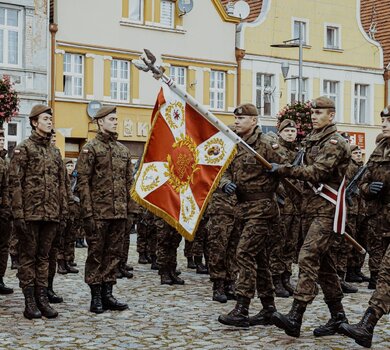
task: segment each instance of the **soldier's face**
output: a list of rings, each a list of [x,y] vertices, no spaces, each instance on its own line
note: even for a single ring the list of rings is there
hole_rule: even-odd
[[[251,134],[256,126],[257,122],[257,117],[251,116],[245,116],[241,115],[239,116],[235,116],[235,131],[238,135],[243,136],[245,136]]]
[[[100,119],[98,121],[100,128],[104,133],[116,133],[118,124],[118,119],[116,114],[110,114]]]
[[[4,149],[5,139],[4,137],[0,137],[0,151]]]
[[[352,159],[356,162],[358,162],[358,163],[362,161],[362,151],[360,150],[356,150],[351,153],[351,155]]]
[[[330,124],[331,124],[334,118],[335,114],[336,113],[325,108],[321,108],[323,109],[312,109],[312,113],[311,120],[312,118],[313,129],[321,129]]]
[[[287,142],[293,142],[296,140],[297,134],[297,129],[292,127],[290,128],[285,128],[279,133],[283,140],[284,140]]]
[[[67,173],[70,175],[72,174],[75,168],[75,166],[73,162],[69,163],[66,164]]]
[[[52,120],[52,116],[47,113],[43,113],[39,115],[37,120],[32,122],[35,128],[37,133],[42,135],[43,136],[44,136],[51,133],[52,127],[53,125]]]
[[[382,133],[385,138],[389,138],[390,136],[390,116],[386,117],[382,117]]]

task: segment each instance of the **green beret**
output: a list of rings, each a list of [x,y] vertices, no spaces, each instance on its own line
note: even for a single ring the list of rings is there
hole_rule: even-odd
[[[73,164],[73,159],[69,158],[64,158],[64,162],[66,166],[68,164],[71,163]]]
[[[359,146],[357,145],[351,145],[350,148],[351,152],[358,151],[356,150],[361,150]]]
[[[283,129],[288,128],[297,128],[296,124],[293,120],[287,119],[284,120],[280,123],[279,130],[280,133]]]
[[[381,111],[380,116],[383,117],[389,117],[390,115],[390,105],[387,106]]]
[[[49,106],[41,104],[37,104],[39,105],[34,105],[30,113],[29,118],[35,118],[39,116],[39,115],[43,113],[47,113],[51,115],[52,114],[52,110]]]
[[[333,100],[325,96],[321,96],[311,101],[311,107],[314,109],[335,109],[335,104]]]
[[[104,106],[97,110],[95,117],[94,115],[94,119],[99,119],[104,117],[112,113],[116,113],[116,106]]]
[[[237,107],[234,111],[234,114],[237,116],[243,115],[244,116],[258,116],[258,112],[256,107],[252,104],[248,103],[244,104],[242,104]]]

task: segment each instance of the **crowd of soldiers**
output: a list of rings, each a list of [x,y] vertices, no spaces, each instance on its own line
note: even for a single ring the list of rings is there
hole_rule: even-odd
[[[208,205],[193,242],[186,241],[184,252],[188,267],[200,274],[208,274],[213,284],[212,300],[222,303],[235,299],[236,304],[232,311],[217,318],[222,324],[240,327],[260,325],[275,325],[294,337],[299,337],[304,312],[321,288],[330,313],[329,321],[314,330],[315,337],[342,333],[353,338],[361,345],[370,347],[375,325],[382,316],[390,312],[390,177],[390,109],[382,110],[382,133],[378,136],[376,148],[364,166],[360,147],[349,144],[347,138],[338,132],[334,121],[336,112],[334,102],[327,97],[319,97],[311,102],[313,130],[306,138],[297,143],[297,124],[288,118],[280,123],[277,134],[262,132],[256,107],[250,104],[239,105],[234,111],[235,122],[231,129],[272,164],[272,169],[266,170],[253,156],[240,149],[223,176]],[[132,267],[127,264],[131,232],[136,228],[138,260],[139,264],[151,264],[151,270],[158,270],[161,284],[185,285],[177,266],[177,250],[182,239],[175,229],[149,211],[137,205],[130,196],[135,171],[128,148],[117,141],[118,120],[115,106],[105,106],[99,109],[94,119],[99,127],[96,137],[83,146],[76,165],[72,159],[62,159],[59,149],[55,147],[51,107],[36,104],[29,115],[32,132],[28,139],[17,145],[9,162],[5,159],[4,134],[0,134],[0,233],[0,294],[10,294],[14,291],[3,282],[9,253],[25,298],[24,316],[28,319],[58,317],[58,312],[50,305],[64,300],[53,291],[54,273],[79,273],[75,261],[75,247],[89,247],[85,265],[85,280],[91,291],[90,311],[98,314],[108,310],[125,310],[129,306],[112,295],[117,278],[133,278]],[[346,177],[348,211],[346,231],[367,249],[370,278],[361,273],[366,257],[354,249],[335,229],[335,204],[322,195],[327,188],[339,197]],[[357,288],[347,282],[368,282],[368,288],[375,290],[365,314],[357,325],[349,325],[342,303],[343,293],[357,293]],[[275,297],[291,297],[293,301],[291,309],[285,316],[277,311]],[[250,301],[257,295],[263,307],[256,315],[249,316]],[[298,264],[299,272],[296,287],[291,280],[293,263]]]

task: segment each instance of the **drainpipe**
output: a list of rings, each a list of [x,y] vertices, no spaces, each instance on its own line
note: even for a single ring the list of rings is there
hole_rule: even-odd
[[[386,67],[384,74],[385,91],[384,96],[384,106],[386,106],[390,104],[389,101],[389,95],[388,97],[389,91],[389,84],[390,76],[390,72]]]
[[[50,107],[52,108],[53,112],[53,116],[52,120],[53,122],[53,126],[54,128],[55,120],[55,115],[54,111],[55,107],[55,50],[56,38],[56,34],[58,30],[58,25],[55,23],[50,23],[49,28],[49,29],[51,36],[51,65],[50,86]]]
[[[245,50],[244,50],[237,48],[235,50],[236,61],[237,63],[237,105],[241,104],[241,62],[245,55]]]

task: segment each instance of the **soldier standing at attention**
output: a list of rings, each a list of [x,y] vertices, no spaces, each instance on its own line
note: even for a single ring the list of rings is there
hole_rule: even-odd
[[[62,159],[58,151],[50,145],[52,126],[52,112],[50,107],[43,105],[34,105],[29,116],[31,126],[33,130],[31,136],[16,147],[13,153],[10,165],[10,187],[12,191],[12,211],[14,219],[14,226],[19,239],[20,265],[18,272],[19,283],[25,297],[25,305],[24,316],[29,319],[45,317],[54,319],[59,313],[50,306],[47,295],[48,279],[49,253],[56,235],[61,215],[65,214],[67,210],[67,199],[65,187],[65,177]]]
[[[354,339],[360,345],[367,347],[371,347],[374,328],[381,317],[385,314],[390,314],[390,104],[381,112],[383,137],[370,157],[367,166],[367,170],[363,177],[362,182],[360,187],[362,195],[369,201],[373,201],[377,202],[380,209],[377,213],[380,218],[378,228],[382,235],[385,254],[381,262],[378,278],[375,291],[369,301],[369,306],[361,320],[358,324],[352,325],[344,323],[340,326],[340,332]]]
[[[306,149],[303,165],[281,165],[273,164],[272,172],[282,177],[287,177],[305,181],[304,185],[302,209],[303,219],[302,228],[306,236],[298,258],[299,276],[296,288],[294,292],[294,299],[291,309],[287,315],[276,312],[272,317],[272,322],[278,327],[285,330],[287,335],[299,337],[303,315],[307,305],[311,303],[318,293],[317,281],[319,283],[324,294],[324,299],[331,313],[331,318],[326,325],[314,329],[314,336],[322,336],[335,334],[340,324],[347,321],[342,304],[343,295],[334,260],[329,251],[336,241],[341,241],[341,235],[333,231],[335,211],[335,205],[324,198],[320,196],[322,185],[328,185],[337,191],[344,178],[350,159],[350,149],[344,138],[338,132],[334,123],[335,113],[335,106],[334,101],[326,97],[320,97],[312,101],[312,115],[313,131],[306,137]]]
[[[275,177],[269,176],[263,167],[256,160],[254,156],[239,148],[237,154],[222,178],[220,186],[224,192],[230,195],[236,193],[238,203],[235,211],[240,213],[240,222],[237,227],[241,233],[237,248],[236,259],[238,274],[235,291],[237,298],[237,303],[233,310],[226,315],[219,316],[219,323],[240,327],[247,327],[251,324],[270,324],[271,314],[275,311],[274,298],[274,290],[269,265],[269,253],[268,246],[272,235],[279,232],[278,227],[279,212],[275,192],[280,181]],[[234,112],[235,116],[235,132],[262,156],[271,161],[281,162],[285,160],[275,152],[273,145],[276,145],[273,139],[263,133],[258,125],[258,113],[256,107],[251,104],[244,104],[237,107]],[[248,311],[251,299],[255,296],[256,289],[261,301],[263,308],[259,313],[249,319]]]
[[[128,308],[128,304],[118,301],[112,294],[113,286],[116,282],[116,273],[121,259],[126,225],[131,203],[130,190],[133,178],[130,152],[126,147],[117,141],[117,133],[118,119],[115,106],[104,106],[98,110],[95,117],[99,130],[95,138],[87,143],[82,149],[77,163],[78,179],[82,216],[88,244],[88,254],[85,266],[85,282],[91,287],[91,299],[90,312],[101,313],[105,310],[124,310]]]

